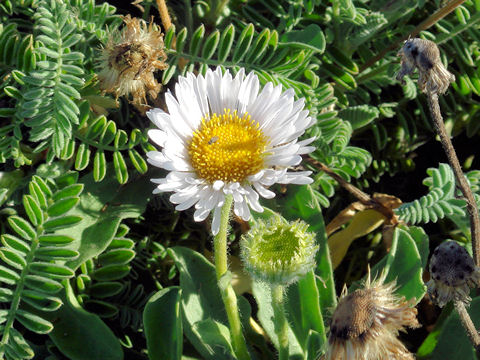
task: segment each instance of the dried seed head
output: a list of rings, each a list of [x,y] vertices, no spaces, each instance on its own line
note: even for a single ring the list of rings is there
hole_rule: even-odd
[[[468,304],[471,299],[469,296],[470,287],[476,286],[480,286],[480,269],[474,263],[473,259],[464,248],[454,241],[445,241],[436,248],[431,258],[429,268],[431,275],[431,279],[427,284],[428,293],[433,302],[442,307],[451,300],[461,301]]]
[[[441,94],[445,93],[450,83],[455,81],[455,76],[446,69],[441,61],[439,49],[435,43],[429,40],[416,38],[407,40],[398,54],[401,58],[402,67],[396,78],[402,81],[404,76],[412,74],[418,68],[419,74],[418,84],[422,92],[440,93]]]
[[[105,92],[114,94],[116,98],[131,95],[131,102],[142,111],[146,110],[146,93],[152,100],[156,98],[160,90],[161,86],[154,77],[154,71],[167,69],[166,56],[164,51],[163,34],[154,28],[152,22],[148,27],[144,20],[127,16],[123,18],[126,26],[119,32],[114,32],[110,37],[106,46],[102,51],[100,59],[100,71],[98,75],[101,89]]]
[[[410,302],[394,294],[395,282],[383,285],[384,277],[371,282],[369,275],[363,289],[358,289],[348,295],[345,287],[331,321],[327,352],[325,358],[329,360],[348,360],[352,359],[360,360],[397,359],[414,359],[413,356],[397,338],[398,332],[403,330],[407,327],[419,327],[416,317],[417,311]]]

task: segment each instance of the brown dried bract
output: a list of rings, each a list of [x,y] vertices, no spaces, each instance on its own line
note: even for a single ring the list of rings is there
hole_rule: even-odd
[[[141,111],[145,111],[148,107],[146,99],[147,93],[152,100],[156,98],[161,88],[154,76],[154,72],[165,69],[169,66],[165,62],[167,57],[164,50],[163,35],[160,30],[155,29],[152,22],[148,25],[144,20],[127,16],[123,18],[125,26],[122,30],[111,35],[106,46],[102,51],[99,77],[101,90],[114,94],[117,100],[120,96],[131,96],[130,101]]]
[[[394,294],[395,282],[384,284],[384,276],[377,280],[371,281],[369,273],[364,289],[358,289],[348,295],[345,287],[331,321],[328,343],[328,350],[323,359],[332,360],[376,360],[381,359],[414,360],[413,356],[397,338],[399,331],[404,331],[406,327],[419,327],[416,317],[417,311],[413,306],[412,301],[408,301]]]

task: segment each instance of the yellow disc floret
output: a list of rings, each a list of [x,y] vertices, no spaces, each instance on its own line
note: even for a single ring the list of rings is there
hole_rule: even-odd
[[[220,180],[227,182],[244,182],[248,176],[255,174],[264,167],[264,154],[268,140],[259,127],[259,123],[253,120],[247,113],[240,118],[235,110],[232,114],[229,109],[225,109],[223,115],[214,114],[207,118],[203,118],[200,126],[194,133],[188,145],[188,152],[191,164],[199,177],[211,183]]]

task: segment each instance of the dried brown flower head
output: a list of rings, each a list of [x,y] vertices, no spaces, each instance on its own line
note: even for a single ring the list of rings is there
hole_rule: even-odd
[[[397,75],[397,80],[402,80],[405,75],[409,75],[413,73],[415,69],[418,69],[419,75],[418,84],[421,91],[441,94],[445,93],[450,83],[455,81],[455,76],[447,70],[441,61],[440,56],[440,52],[438,47],[433,41],[418,38],[414,38],[406,41],[404,45],[398,54],[401,58],[402,67],[400,71]]]
[[[414,359],[413,356],[397,338],[399,331],[404,331],[405,327],[418,327],[419,323],[416,318],[417,310],[413,307],[411,302],[397,296],[393,293],[395,289],[395,282],[384,284],[384,276],[377,280],[371,281],[369,274],[364,288],[348,294],[345,286],[331,321],[327,352],[325,358],[329,360],[349,360]]]
[[[146,93],[152,99],[156,98],[161,88],[154,76],[154,71],[167,69],[163,38],[163,34],[158,30],[154,28],[152,22],[148,25],[143,19],[132,18],[128,14],[123,19],[125,26],[122,30],[111,35],[105,48],[102,50],[99,76],[101,89],[105,92],[114,94],[116,98],[131,95],[131,102],[142,111],[146,106]]]
[[[471,299],[469,296],[470,287],[476,287],[480,286],[480,268],[475,265],[473,259],[464,248],[454,241],[445,241],[436,248],[431,258],[429,268],[432,278],[427,284],[428,293],[432,301],[440,307],[442,307],[451,300],[460,301],[468,304]]]

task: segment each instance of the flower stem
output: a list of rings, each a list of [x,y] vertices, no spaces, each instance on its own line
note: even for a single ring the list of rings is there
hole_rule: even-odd
[[[466,309],[465,304],[461,301],[457,300],[453,302],[460,317],[463,326],[476,351],[478,357],[480,354],[480,336],[477,331]]]
[[[476,266],[480,265],[480,221],[478,209],[473,193],[464,175],[453,145],[446,131],[440,109],[437,93],[428,92],[427,95],[430,109],[434,124],[435,129],[440,138],[442,145],[455,175],[457,184],[466,200],[466,207],[470,220],[473,256]]]
[[[230,282],[225,276],[228,272],[227,251],[227,238],[229,223],[230,213],[233,201],[232,195],[227,195],[221,211],[221,216],[219,233],[214,238],[214,256],[217,279],[229,322],[233,346],[236,355],[239,360],[249,360],[250,358],[242,331],[236,295]]]
[[[271,287],[272,297],[272,302],[274,317],[274,325],[275,331],[278,337],[279,345],[279,360],[288,360],[289,356],[288,324],[286,319],[283,301],[284,287],[281,285],[276,285]]]
[[[172,26],[172,24],[168,9],[165,0],[156,0],[157,6],[165,32]]]

